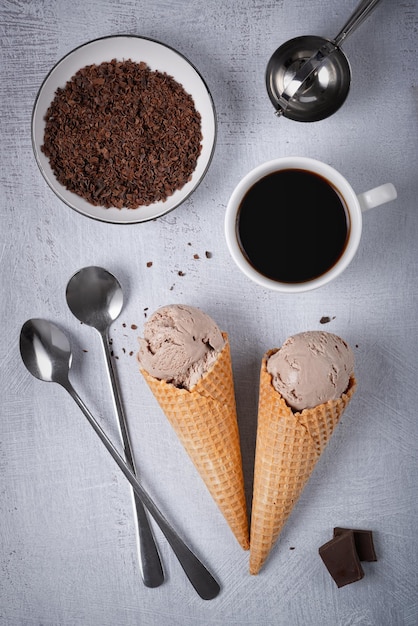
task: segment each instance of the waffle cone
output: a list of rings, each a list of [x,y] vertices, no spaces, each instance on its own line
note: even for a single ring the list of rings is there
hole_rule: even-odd
[[[267,370],[267,359],[275,351],[270,351],[263,357],[261,369],[253,494],[250,546],[250,574],[258,574],[312,473],[317,462],[355,390],[356,385],[355,376],[351,377],[347,391],[338,399],[295,413],[290,408],[281,395],[273,387],[270,375]]]
[[[213,366],[190,391],[155,378],[141,368],[141,372],[159,404],[178,436],[239,543],[246,551],[249,547],[249,533],[241,455],[229,342],[226,333],[223,333],[226,343]]]

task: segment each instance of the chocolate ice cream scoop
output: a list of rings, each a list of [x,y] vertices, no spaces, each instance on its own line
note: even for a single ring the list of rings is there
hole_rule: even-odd
[[[214,363],[226,343],[217,325],[210,316],[195,307],[178,304],[163,306],[155,311],[144,326],[144,337],[139,339],[140,346],[138,356],[139,365],[155,378],[169,382],[179,387],[190,389]]]
[[[281,348],[271,355],[267,364],[267,370],[271,374],[273,387],[283,396],[289,406],[296,411],[314,407],[330,400],[338,399],[347,389],[354,367],[354,357],[351,349],[344,340],[334,334],[321,331],[306,331],[288,338]]]

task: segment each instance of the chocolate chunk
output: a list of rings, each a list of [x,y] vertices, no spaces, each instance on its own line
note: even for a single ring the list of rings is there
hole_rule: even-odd
[[[357,581],[363,578],[364,572],[360,563],[356,548],[353,531],[347,531],[337,536],[319,548],[319,554],[332,577],[339,588]]]
[[[367,530],[349,529],[337,527],[334,530],[334,537],[339,536],[346,532],[353,532],[356,549],[360,561],[374,562],[378,560],[375,551],[372,530]]]

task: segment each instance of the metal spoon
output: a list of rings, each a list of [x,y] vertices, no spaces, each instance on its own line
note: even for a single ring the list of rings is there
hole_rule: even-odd
[[[126,463],[77,393],[69,380],[69,375],[72,359],[70,345],[66,335],[55,325],[43,319],[30,319],[23,325],[20,335],[20,351],[22,359],[26,367],[31,374],[42,381],[58,383],[66,390],[79,407],[133,488],[135,493],[153,517],[168,541],[191,583],[201,598],[208,600],[217,596],[220,590],[220,586],[213,576],[185,544],[138,481],[130,468]]]
[[[73,275],[69,281],[66,290],[66,297],[68,305],[73,314],[82,322],[96,329],[101,337],[115,410],[118,417],[119,432],[123,442],[125,458],[133,473],[137,475],[127,421],[123,406],[115,369],[113,363],[109,341],[109,328],[111,323],[116,320],[122,310],[123,302],[123,295],[120,283],[111,273],[101,267],[91,266],[82,269]],[[153,534],[144,508],[140,500],[133,492],[137,521],[137,543],[142,577],[145,585],[149,587],[156,587],[163,583],[164,576],[160,558]]]
[[[278,48],[269,60],[266,72],[266,84],[269,97],[276,109],[276,115],[281,115],[297,121],[317,121],[325,118],[337,111],[346,99],[351,84],[351,71],[347,57],[339,46],[366,19],[381,0],[362,0],[333,41],[319,36],[303,36],[290,40]]]

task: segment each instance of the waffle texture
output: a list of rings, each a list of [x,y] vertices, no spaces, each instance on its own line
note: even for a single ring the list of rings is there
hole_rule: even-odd
[[[340,398],[300,412],[293,412],[282,397],[274,388],[266,366],[268,358],[274,351],[270,351],[264,355],[261,366],[257,432],[252,509],[250,547],[250,574],[258,574],[304,488],[336,425],[355,391],[356,385],[355,376],[351,377],[347,391]]]
[[[201,476],[239,543],[245,550],[249,549],[249,534],[240,445],[231,361],[230,349],[227,334],[223,333],[226,344],[212,367],[190,391],[155,378],[142,369],[140,370],[147,383]]]

